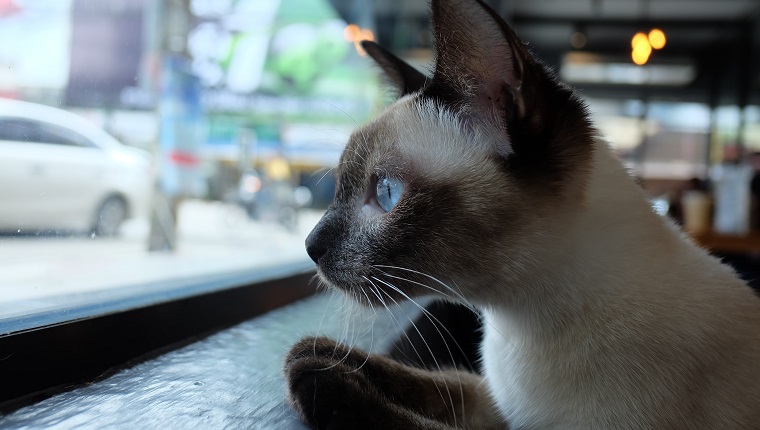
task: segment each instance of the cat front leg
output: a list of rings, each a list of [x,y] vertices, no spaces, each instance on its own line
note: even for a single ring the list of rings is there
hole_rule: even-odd
[[[285,367],[290,402],[306,423],[316,429],[351,429],[355,428],[376,429],[402,428],[406,429],[507,428],[492,405],[479,376],[470,373],[451,370],[436,372],[406,366],[389,358],[346,347],[326,338],[305,338],[292,347],[286,358]]]

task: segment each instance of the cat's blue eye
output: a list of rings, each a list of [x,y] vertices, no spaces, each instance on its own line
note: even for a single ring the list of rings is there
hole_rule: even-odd
[[[376,196],[378,204],[384,211],[388,212],[399,202],[403,189],[403,184],[400,180],[390,177],[382,177],[378,179],[376,190]]]

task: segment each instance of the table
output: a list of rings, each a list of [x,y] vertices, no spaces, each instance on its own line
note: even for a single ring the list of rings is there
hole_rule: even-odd
[[[713,232],[705,232],[701,233],[690,233],[690,236],[694,239],[696,243],[716,253],[739,254],[747,254],[760,252],[760,233],[754,232],[743,235],[732,235]]]

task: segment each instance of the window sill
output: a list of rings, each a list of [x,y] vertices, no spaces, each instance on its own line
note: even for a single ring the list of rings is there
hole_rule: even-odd
[[[3,327],[13,327],[0,335],[0,380],[4,381],[0,396],[0,413],[6,413],[54,394],[101,378],[112,370],[177,347],[313,294],[316,284],[309,282],[314,270],[289,266],[256,272],[229,274],[222,278],[203,278],[158,289],[127,304],[115,301],[89,304],[3,321]]]
[[[219,332],[200,341],[121,371],[104,380],[66,392],[18,410],[0,419],[0,427],[67,428],[134,428],[137,423],[143,428],[277,428],[305,429],[286,402],[285,382],[282,373],[282,359],[289,347],[303,336],[318,333],[338,339],[357,340],[355,346],[374,351],[384,350],[399,332],[393,328],[393,319],[406,320],[402,313],[395,316],[378,311],[378,319],[374,321],[375,330],[369,330],[372,318],[364,318],[347,326],[336,311],[343,304],[328,294],[319,294]],[[407,312],[413,317],[412,308],[400,308],[393,312]]]

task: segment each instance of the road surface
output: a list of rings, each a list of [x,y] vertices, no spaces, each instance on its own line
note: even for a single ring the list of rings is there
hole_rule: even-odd
[[[285,263],[307,265],[309,260],[304,248],[305,237],[321,216],[321,212],[305,210],[300,213],[296,230],[291,232],[275,222],[255,221],[249,219],[240,207],[219,202],[187,201],[181,204],[178,213],[178,239],[176,252],[147,252],[148,220],[134,220],[124,225],[120,235],[114,238],[68,237],[0,236],[0,325],[5,318],[58,306],[67,302],[95,296],[106,297],[117,290],[121,293],[130,288],[144,288],[167,282],[233,272],[263,269]]]

